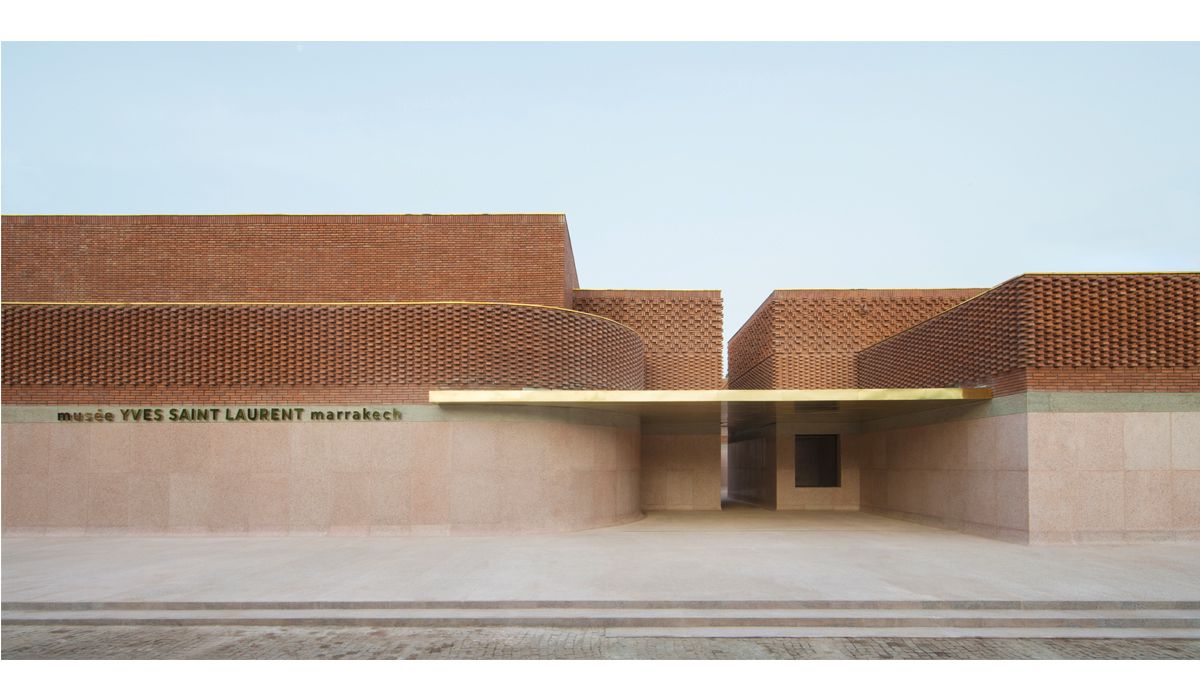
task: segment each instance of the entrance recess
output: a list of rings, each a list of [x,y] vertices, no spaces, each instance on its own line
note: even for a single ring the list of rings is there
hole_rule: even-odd
[[[756,390],[434,390],[429,393],[430,402],[450,412],[492,407],[523,407],[528,411],[611,412],[637,415],[640,427],[640,500],[643,510],[719,510],[725,499],[772,509],[784,508],[852,510],[858,507],[859,486],[854,470],[843,471],[843,458],[850,437],[871,421],[990,400],[992,393],[988,388],[915,388],[911,389]]]

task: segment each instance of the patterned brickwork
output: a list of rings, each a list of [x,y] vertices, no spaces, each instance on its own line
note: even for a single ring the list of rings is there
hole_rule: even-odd
[[[635,329],[646,343],[646,389],[721,389],[723,340],[722,333],[723,306],[719,291],[644,290],[575,290],[575,309],[614,319]]]
[[[775,378],[777,373],[773,356],[769,356],[738,376],[735,381],[730,380],[728,388],[733,389],[752,389],[776,387]]]
[[[729,341],[729,387],[735,389],[776,388],[774,381],[775,373],[772,359],[775,345],[775,332],[774,321],[775,305],[773,292],[759,307]]]
[[[235,302],[477,301],[529,303],[571,308],[571,289],[578,284],[563,214],[521,214],[517,215],[239,215],[205,216],[4,216],[2,230],[2,293],[4,301]]]
[[[1033,367],[1168,367],[1195,366],[1200,348],[1200,275],[1032,275],[1024,278],[1026,292],[1022,300],[1029,309],[1032,328],[1030,359]]]
[[[1028,390],[1067,391],[1198,391],[1200,382],[1200,274],[1059,275],[1025,275],[1009,281],[983,295],[864,350],[858,357],[859,377],[865,387],[966,386],[992,385],[998,395]]]
[[[794,388],[850,388],[858,385],[854,361],[855,352],[837,353],[802,353],[778,355],[773,357],[772,370],[775,383],[781,387]]]
[[[35,305],[6,303],[3,308],[3,398],[5,403],[65,403],[106,400],[181,401],[200,399],[251,403],[270,400],[339,401],[424,401],[429,388],[641,389],[645,385],[644,344],[633,330],[606,319],[561,309],[497,304],[267,305]]]
[[[730,342],[730,387],[741,389],[797,388],[850,388],[858,386],[855,356],[859,350],[926,319],[982,292],[978,289],[947,289],[903,290],[776,290]]]

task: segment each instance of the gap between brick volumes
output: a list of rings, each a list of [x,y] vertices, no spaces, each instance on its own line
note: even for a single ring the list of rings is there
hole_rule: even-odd
[[[95,411],[81,412],[56,412],[58,422],[102,423],[125,422],[295,422],[310,421],[400,421],[403,415],[397,408],[379,410],[365,408],[349,410],[311,410],[299,407],[247,408],[205,408],[187,407],[183,408],[120,408],[112,411],[101,408]]]

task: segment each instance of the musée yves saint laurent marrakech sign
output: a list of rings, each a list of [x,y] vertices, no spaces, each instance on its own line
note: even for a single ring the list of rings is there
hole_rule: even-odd
[[[403,416],[398,408],[310,409],[299,407],[275,407],[267,408],[245,407],[180,407],[176,408],[125,408],[88,410],[56,411],[57,422],[76,423],[117,423],[121,422],[160,423],[233,422],[317,422],[362,421],[374,422],[399,421]]]

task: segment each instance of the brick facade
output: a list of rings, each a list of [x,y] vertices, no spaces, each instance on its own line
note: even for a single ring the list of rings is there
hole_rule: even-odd
[[[6,303],[3,308],[3,397],[6,404],[50,404],[116,402],[204,402],[249,403],[274,401],[383,402],[425,402],[430,388],[640,389],[645,385],[644,344],[632,329],[604,318],[561,309],[497,304],[270,305],[31,305]]]
[[[570,311],[578,280],[565,217],[559,214],[459,215],[4,216],[3,220],[4,403],[60,403],[114,401],[229,401],[425,402],[430,388],[642,388],[646,383],[645,344],[631,328]],[[720,299],[715,296],[715,344],[704,348],[716,364],[689,360],[664,379],[661,364],[653,365],[656,385],[678,381],[707,385],[720,374]],[[366,302],[465,302],[476,305],[338,305]],[[652,320],[640,317],[638,328],[662,346]],[[116,302],[174,304],[167,306],[122,306]],[[694,343],[676,348],[681,354],[698,351]],[[554,308],[500,306],[496,301]],[[706,372],[702,379],[688,380],[688,371]],[[662,323],[680,325],[666,313]]]
[[[723,303],[719,291],[643,290],[607,290],[581,289],[574,292],[574,304],[576,309],[614,319],[634,329],[646,343],[646,389],[717,389],[722,387],[723,317]]]
[[[807,388],[814,389],[858,387],[855,358],[858,351],[981,293],[981,289],[882,290],[775,290],[731,340],[729,346],[729,387],[735,389]]]
[[[1200,391],[1200,273],[1173,274],[1035,274],[1019,276],[974,299],[861,351],[856,364],[863,387],[993,386],[998,395],[1030,391]]]
[[[565,218],[557,214],[461,215],[4,216],[3,223],[4,403],[131,401],[424,401],[429,387],[718,389],[722,382],[722,299],[718,291],[580,289]],[[965,386],[990,385],[1000,394],[1032,390],[1087,391],[1199,391],[1200,274],[1022,275],[991,290],[776,290],[729,342],[729,388],[738,389]]]
[[[560,214],[496,215],[239,215],[205,216],[3,216],[3,297],[5,301],[233,302],[485,301],[539,304],[571,308],[571,290],[578,285],[565,217]]]

